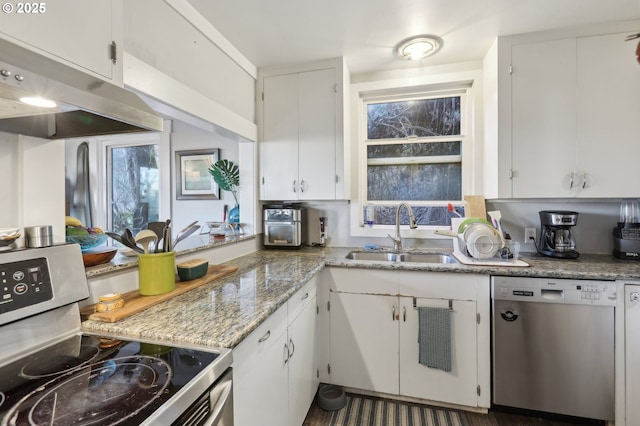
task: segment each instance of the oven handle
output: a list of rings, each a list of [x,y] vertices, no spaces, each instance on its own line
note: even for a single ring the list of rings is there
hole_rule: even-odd
[[[224,410],[230,399],[232,388],[232,380],[227,380],[222,383],[216,385],[210,394],[210,398],[213,405],[212,413],[207,421],[202,426],[214,426],[219,424],[220,419],[224,413]]]

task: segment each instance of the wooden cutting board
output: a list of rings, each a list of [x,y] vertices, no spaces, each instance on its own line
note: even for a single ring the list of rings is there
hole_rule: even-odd
[[[487,217],[485,201],[485,197],[481,195],[465,195],[464,198],[466,202],[465,211],[465,217],[476,217],[486,219]]]
[[[80,311],[83,320],[89,319],[90,320],[113,323],[119,321],[179,295],[187,292],[205,284],[232,273],[238,270],[238,266],[232,265],[210,265],[207,273],[203,277],[188,281],[180,281],[176,275],[176,287],[173,291],[159,295],[147,296],[143,296],[139,294],[138,290],[126,293],[122,295],[125,302],[124,306],[115,310],[106,312],[95,312],[95,305],[87,306]]]

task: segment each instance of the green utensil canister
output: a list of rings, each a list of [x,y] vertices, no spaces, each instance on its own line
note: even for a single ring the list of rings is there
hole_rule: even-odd
[[[139,278],[139,293],[146,296],[163,294],[171,291],[175,289],[176,274],[175,261],[175,252],[163,252],[165,253],[139,254],[138,272]]]

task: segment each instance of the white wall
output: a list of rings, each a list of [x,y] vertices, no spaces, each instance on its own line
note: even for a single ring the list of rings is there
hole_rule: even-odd
[[[175,168],[175,151],[220,148],[220,158],[229,160],[241,167],[239,160],[239,143],[223,132],[208,132],[198,128],[175,120],[171,137],[171,160]],[[227,204],[231,209],[235,204],[233,196],[230,192],[220,190],[221,200],[177,200],[175,179],[172,179],[172,221],[175,229],[179,229],[198,219],[203,224],[209,221],[222,221],[224,204]]]
[[[0,193],[1,201],[0,206],[0,227],[16,227],[52,225],[55,241],[64,241],[64,146],[62,142],[0,133]],[[17,243],[23,245],[23,237]]]

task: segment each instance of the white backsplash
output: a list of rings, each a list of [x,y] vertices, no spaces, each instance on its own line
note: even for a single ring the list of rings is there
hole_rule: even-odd
[[[517,241],[524,242],[524,228],[536,228],[536,234],[538,239],[540,229],[539,210],[564,210],[575,211],[579,213],[577,226],[573,229],[578,251],[584,253],[611,254],[613,246],[612,237],[612,230],[619,218],[620,199],[589,200],[569,199],[543,199],[529,200],[525,199],[509,200],[486,200],[487,211],[496,210],[501,211],[503,228]],[[391,240],[384,238],[352,237],[350,230],[350,204],[346,202],[320,203],[308,203],[309,236],[308,243],[318,242],[318,216],[327,216],[327,231],[328,235],[327,246],[346,246],[361,247],[367,244],[376,244],[386,247],[391,246]],[[408,239],[404,241],[404,247],[451,248],[451,240],[431,239],[426,240]],[[525,242],[521,250],[525,252],[536,252],[533,242]]]

